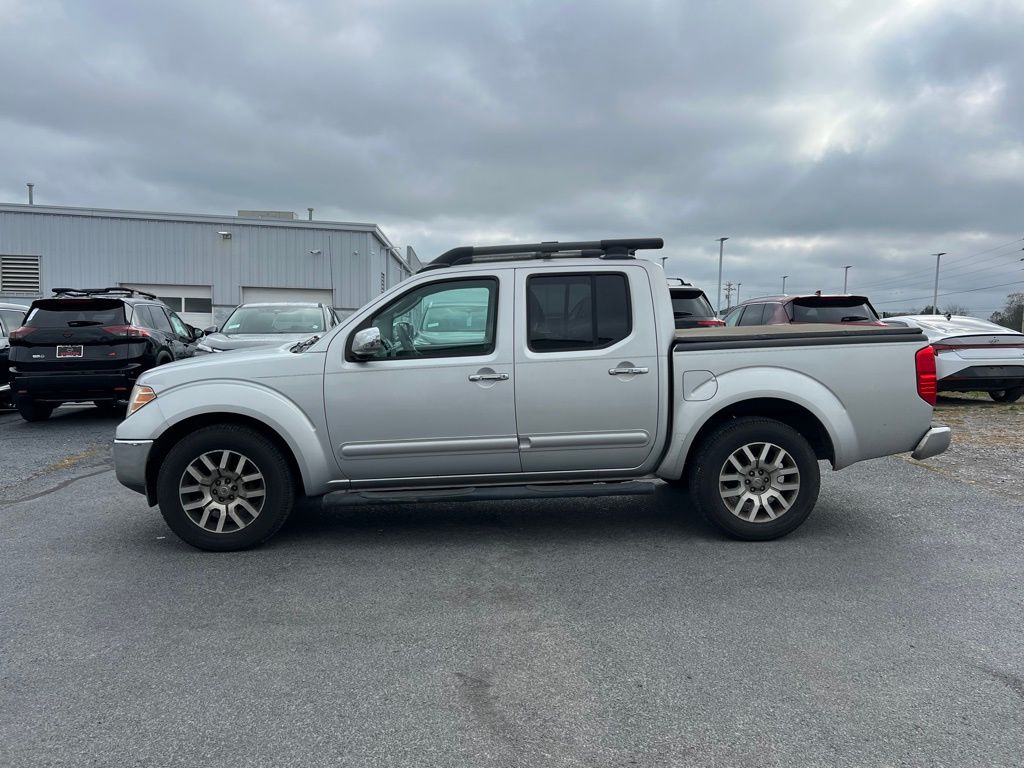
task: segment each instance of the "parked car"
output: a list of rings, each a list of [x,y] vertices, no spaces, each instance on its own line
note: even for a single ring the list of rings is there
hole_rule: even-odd
[[[9,331],[22,325],[26,310],[26,306],[7,303],[0,303],[0,408],[9,407],[11,403],[9,367]]]
[[[939,391],[985,391],[996,402],[1014,402],[1024,396],[1024,335],[992,322],[967,316],[937,315],[909,315],[885,319],[884,323],[889,326],[921,328],[935,349]]]
[[[727,326],[772,325],[798,323],[830,323],[882,325],[878,315],[866,296],[844,294],[824,295],[819,292],[811,295],[786,295],[755,298],[743,302],[731,308],[723,317]]]
[[[817,501],[820,459],[839,469],[862,460],[906,451],[921,459],[941,453],[949,445],[950,429],[930,424],[935,396],[934,353],[920,329],[812,324],[757,331],[722,327],[675,331],[670,296],[660,266],[631,256],[640,248],[661,248],[662,240],[645,239],[458,248],[439,257],[415,276],[381,295],[321,338],[293,346],[215,355],[146,372],[134,388],[127,418],[118,426],[113,448],[117,479],[157,505],[171,530],[197,548],[232,551],[264,542],[285,523],[296,497],[339,492],[348,503],[637,494],[653,492],[657,478],[689,486],[693,502],[719,528],[738,539],[765,540],[785,535],[804,522]],[[414,317],[454,297],[457,305],[486,305],[486,322],[476,329],[419,334]]]
[[[676,329],[703,327],[711,327],[724,325],[724,321],[718,318],[704,291],[678,278],[668,278],[668,284]]]
[[[101,408],[113,409],[126,400],[138,376],[152,367],[193,356],[198,332],[150,294],[123,288],[55,289],[53,297],[33,301],[22,326],[10,333],[11,386],[16,407],[26,421],[45,420],[59,404],[70,402],[92,402]]]
[[[277,302],[273,303],[250,303],[237,306],[220,328],[216,326],[205,329],[205,337],[198,346],[200,352],[210,353],[257,347],[277,346],[302,341],[313,335],[322,334],[334,327],[340,322],[333,308],[322,303],[302,302]]]

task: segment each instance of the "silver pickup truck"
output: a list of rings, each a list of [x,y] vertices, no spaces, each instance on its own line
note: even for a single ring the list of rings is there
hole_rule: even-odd
[[[257,545],[272,536],[287,519],[297,496],[343,495],[343,504],[651,493],[659,478],[683,490],[712,523],[731,536],[751,540],[775,539],[799,527],[817,502],[820,459],[840,469],[860,460],[905,452],[924,459],[947,449],[950,429],[931,425],[936,386],[933,352],[919,329],[817,325],[675,330],[670,296],[661,266],[634,257],[637,249],[662,247],[660,238],[457,248],[448,252],[326,333],[289,347],[214,355],[159,367],[140,376],[113,445],[117,477],[126,486],[146,495],[178,536],[203,550],[234,550]]]

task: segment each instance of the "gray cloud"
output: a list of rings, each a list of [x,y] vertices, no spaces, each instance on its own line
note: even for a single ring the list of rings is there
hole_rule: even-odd
[[[785,273],[793,290],[839,289],[842,264],[852,263],[851,289],[863,284],[888,309],[923,305],[931,287],[931,251],[949,251],[948,291],[1022,280],[1014,244],[972,260],[971,255],[1024,236],[1018,218],[1024,189],[1024,54],[1015,36],[1024,19],[1018,2],[823,2],[796,0],[780,3],[631,2],[607,3],[351,2],[22,3],[0,0],[0,66],[7,75],[0,82],[0,197],[21,201],[24,180],[36,181],[39,200],[58,204],[214,212],[256,207],[302,209],[311,204],[323,218],[377,221],[397,241],[413,244],[424,257],[465,242],[658,234],[666,237],[670,271],[715,287],[718,235],[728,235],[726,278],[744,283],[743,296],[775,290]],[[1012,286],[947,297],[984,314],[999,305]]]

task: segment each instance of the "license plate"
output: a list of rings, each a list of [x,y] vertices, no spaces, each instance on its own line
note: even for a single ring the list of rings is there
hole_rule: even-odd
[[[56,348],[56,358],[79,358],[83,357],[83,345],[58,345]]]

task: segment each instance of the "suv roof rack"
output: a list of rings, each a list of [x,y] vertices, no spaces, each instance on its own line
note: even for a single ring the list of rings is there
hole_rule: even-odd
[[[628,238],[590,241],[560,242],[553,241],[529,244],[524,243],[489,246],[462,246],[449,250],[421,268],[419,272],[478,262],[584,257],[588,258],[615,259],[633,258],[637,249],[661,249],[664,245],[663,238]]]
[[[153,294],[129,288],[119,287],[107,287],[103,288],[80,289],[72,288],[56,288],[52,289],[53,294],[58,296],[77,297],[85,297],[101,295],[115,295],[128,297],[137,296],[155,300],[158,298]]]

